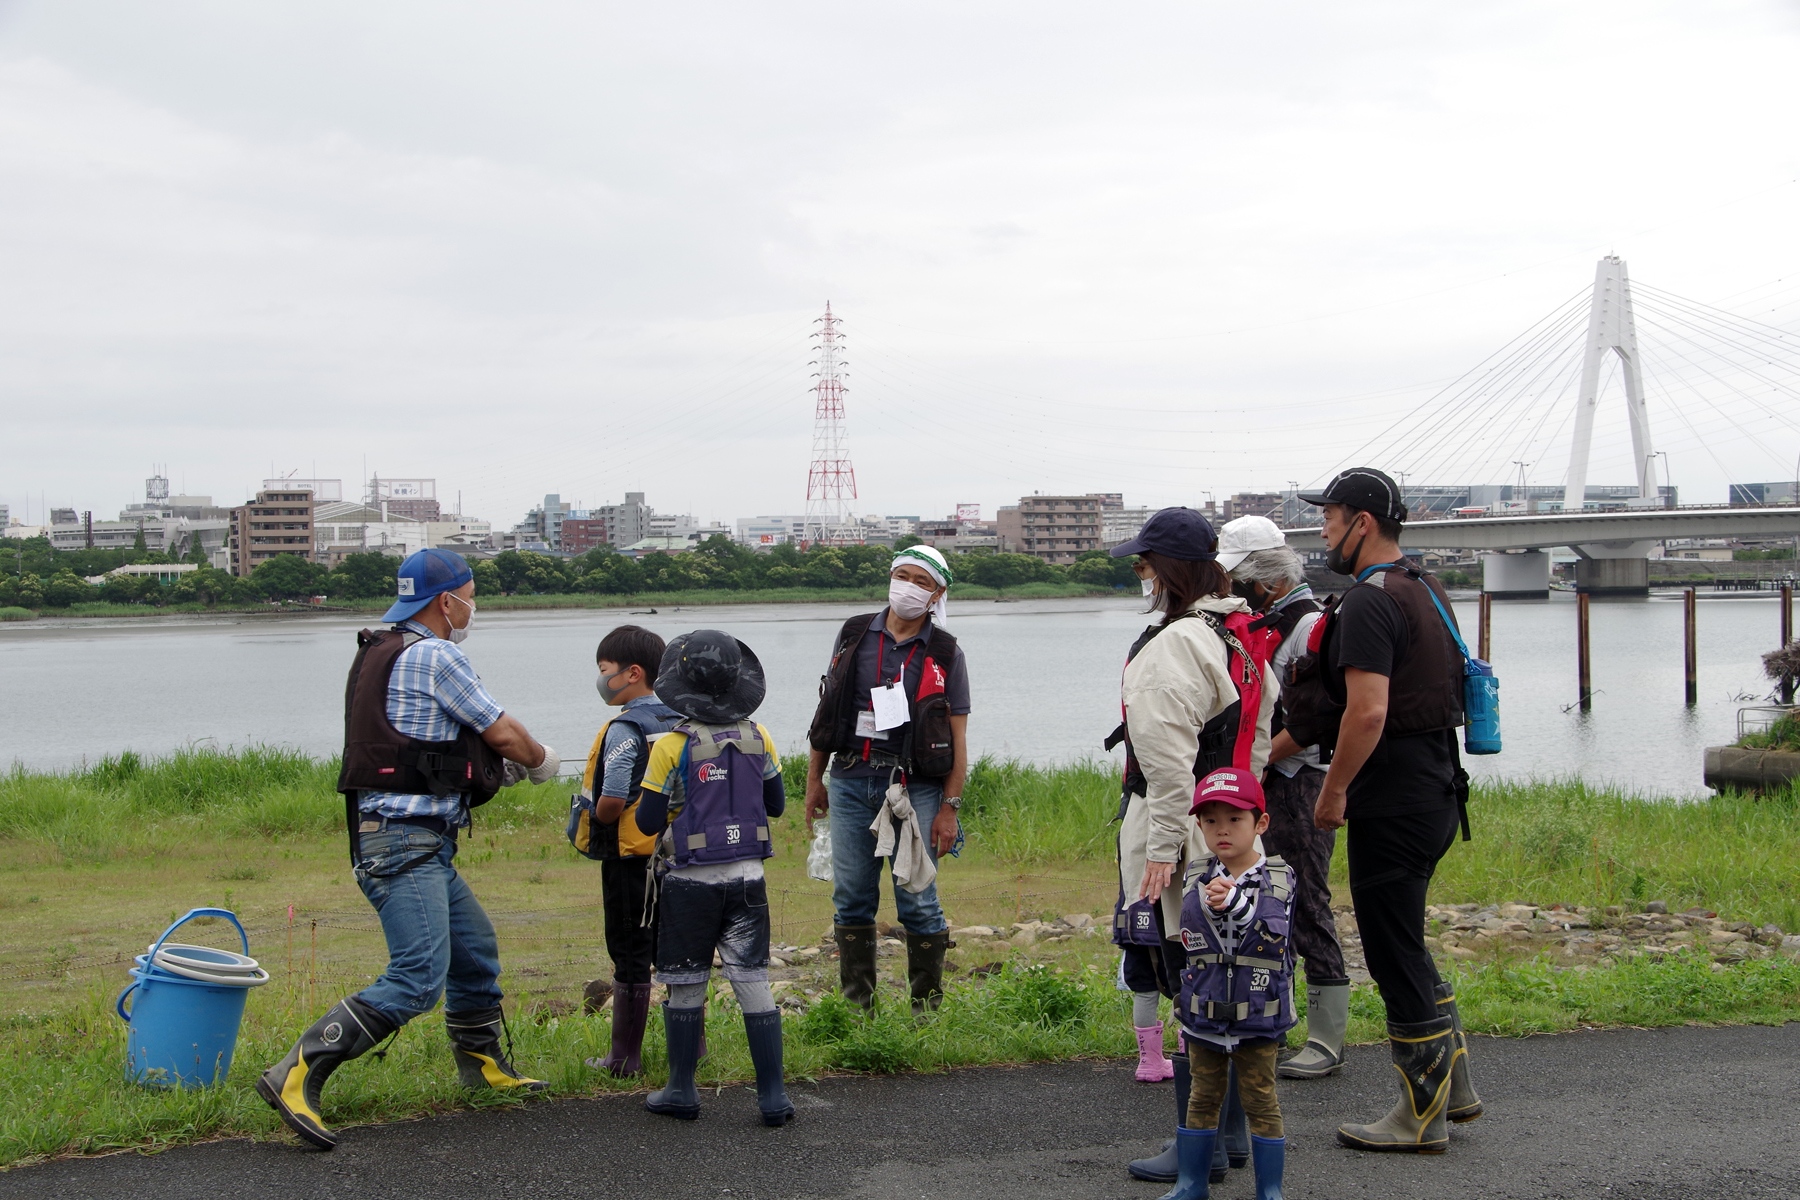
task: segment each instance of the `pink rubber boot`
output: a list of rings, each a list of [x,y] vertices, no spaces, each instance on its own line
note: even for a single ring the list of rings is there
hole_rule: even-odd
[[[1174,1073],[1172,1062],[1164,1056],[1163,1043],[1164,1026],[1160,1021],[1149,1027],[1134,1027],[1139,1047],[1140,1056],[1135,1078],[1143,1082],[1158,1082],[1171,1079]]]

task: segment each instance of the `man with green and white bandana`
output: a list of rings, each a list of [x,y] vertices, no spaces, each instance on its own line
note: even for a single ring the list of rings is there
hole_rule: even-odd
[[[937,857],[955,848],[960,836],[958,813],[967,766],[966,723],[971,704],[963,652],[945,628],[951,571],[941,552],[924,545],[898,550],[891,565],[889,607],[847,620],[836,641],[809,736],[812,748],[806,792],[807,822],[831,814],[835,923],[844,998],[865,1008],[875,1002],[877,913],[883,859],[907,869],[895,871],[896,910],[906,933],[910,998],[915,1013],[935,1008],[941,997],[947,922],[938,903],[934,880]],[[921,839],[930,870],[904,852],[911,839]],[[901,852],[893,856],[878,847],[885,843]]]

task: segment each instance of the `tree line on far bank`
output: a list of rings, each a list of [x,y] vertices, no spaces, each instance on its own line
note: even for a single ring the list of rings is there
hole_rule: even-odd
[[[94,601],[146,605],[189,604],[235,606],[322,596],[335,601],[393,596],[396,559],[378,552],[349,554],[333,569],[290,554],[271,559],[243,578],[208,566],[198,553],[187,559],[198,567],[167,584],[149,576],[109,576],[98,586],[84,580],[125,565],[170,563],[178,560],[145,549],[57,551],[42,537],[0,544],[0,607],[61,608]],[[694,549],[677,555],[654,551],[635,560],[604,547],[567,559],[526,551],[507,551],[472,564],[478,595],[629,594],[651,592],[882,588],[886,585],[893,551],[885,546],[814,546],[803,552],[789,543],[758,552],[717,534]],[[1064,567],[1027,555],[978,550],[946,555],[958,582],[999,589],[1034,583],[1072,583],[1101,589],[1135,585],[1128,559],[1113,559],[1103,551],[1090,551]]]

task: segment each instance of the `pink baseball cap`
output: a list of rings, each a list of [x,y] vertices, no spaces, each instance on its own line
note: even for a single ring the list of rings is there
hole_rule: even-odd
[[[1253,773],[1234,767],[1218,768],[1208,774],[1197,784],[1189,814],[1196,813],[1202,804],[1216,801],[1241,809],[1258,812],[1266,811],[1266,801],[1259,781]]]

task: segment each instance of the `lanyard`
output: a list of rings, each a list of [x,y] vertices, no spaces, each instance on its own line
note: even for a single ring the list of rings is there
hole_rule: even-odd
[[[880,686],[890,686],[896,682],[903,682],[904,672],[909,667],[913,657],[918,649],[919,643],[915,642],[904,661],[898,669],[894,678],[889,680],[887,684]],[[881,676],[878,669],[878,681]]]

